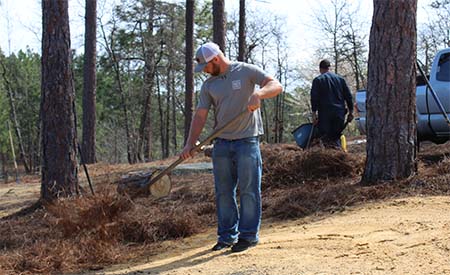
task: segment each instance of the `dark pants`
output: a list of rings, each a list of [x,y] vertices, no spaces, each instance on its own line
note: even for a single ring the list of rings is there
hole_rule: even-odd
[[[333,112],[319,111],[319,126],[318,124],[320,138],[326,147],[337,148],[341,148],[340,138],[345,122],[345,112],[339,113]]]

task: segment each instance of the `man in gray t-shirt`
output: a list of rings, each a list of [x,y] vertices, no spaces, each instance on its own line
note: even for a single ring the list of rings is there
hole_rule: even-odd
[[[201,91],[199,103],[197,108],[204,109],[210,109],[211,105],[214,106],[215,113],[215,129],[221,128],[226,122],[230,121],[238,114],[247,109],[248,100],[255,90],[255,84],[261,85],[266,78],[270,78],[269,75],[256,66],[239,62],[232,62],[224,73],[217,76],[212,76],[203,83]],[[263,130],[260,109],[258,109],[253,112],[249,112],[242,120],[228,127],[219,137],[226,139],[239,139],[249,137],[259,136],[263,134]]]
[[[261,219],[261,186],[262,164],[261,155],[259,147],[259,136],[263,134],[263,130],[260,109],[261,99],[271,98],[279,94],[282,90],[280,83],[258,67],[250,64],[239,62],[231,62],[215,43],[207,43],[198,48],[196,55],[196,72],[202,71],[211,75],[202,85],[199,102],[192,121],[188,138],[180,157],[184,159],[191,157],[193,148],[205,125],[209,109],[213,106],[215,118],[215,129],[219,129],[241,113],[247,111],[240,120],[228,126],[214,142],[214,148],[212,154],[218,224],[218,242],[212,249],[217,251],[231,246],[232,252],[239,252],[257,244],[259,240],[259,230]],[[238,184],[240,191],[240,207],[237,206],[236,193]],[[260,88],[254,89],[257,84]]]

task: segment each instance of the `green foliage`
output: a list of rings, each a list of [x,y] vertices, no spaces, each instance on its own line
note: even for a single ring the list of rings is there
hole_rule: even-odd
[[[150,92],[150,122],[153,135],[152,149],[154,157],[160,157],[161,151],[161,135],[166,135],[168,124],[170,137],[176,134],[178,147],[171,147],[171,153],[176,153],[183,139],[184,125],[183,109],[184,95],[184,61],[184,51],[185,15],[184,6],[160,1],[151,1],[132,0],[124,1],[116,7],[114,21],[109,22],[110,29],[116,26],[113,32],[108,35],[108,45],[113,41],[112,48],[118,56],[117,63],[125,96],[124,101],[122,100],[112,59],[107,55],[98,56],[99,63],[97,79],[97,112],[98,126],[97,135],[103,136],[110,141],[100,142],[103,147],[98,149],[106,154],[99,153],[105,157],[109,150],[103,149],[114,139],[112,147],[116,149],[116,143],[123,147],[127,143],[124,130],[125,126],[124,104],[128,111],[128,122],[134,146],[141,142],[140,129],[148,92]],[[201,33],[208,30],[208,35],[212,37],[211,22],[208,27],[198,28]],[[121,156],[116,157],[107,156],[108,159],[117,159],[124,160],[124,150],[117,150]],[[197,12],[198,21],[206,22],[211,15],[201,17]],[[175,111],[176,132],[175,134],[172,116]],[[99,133],[102,124],[106,133]],[[149,78],[153,76],[153,81],[149,84]],[[205,6],[211,7],[211,2]],[[208,11],[204,9],[204,16]]]
[[[5,89],[3,81],[0,78],[0,133],[0,153],[5,153],[9,151],[10,150],[9,143],[8,134],[7,121],[9,121],[9,107],[7,99],[6,89]],[[0,59],[3,59],[4,57],[0,55]]]
[[[7,122],[9,119],[8,115],[9,113],[9,107],[7,101],[7,96],[6,89],[4,83],[3,78],[0,78],[0,153],[1,153],[5,154],[8,150],[8,143],[9,145],[8,134]],[[0,62],[4,62],[5,57],[0,48]],[[0,73],[4,73],[2,72],[0,71]]]
[[[194,17],[195,27],[195,32],[194,36],[197,37],[198,46],[206,42],[212,41],[213,35],[213,31],[212,24],[213,20],[212,15],[212,1],[206,1],[200,6],[196,6],[194,14],[195,18]]]
[[[144,137],[140,132],[147,95],[150,94],[150,124],[153,136],[151,142],[153,158],[163,158],[163,138],[169,147],[168,153],[172,155],[178,153],[183,145],[184,131],[185,61],[185,10],[184,3],[180,2],[137,0],[123,0],[115,8],[111,20],[98,28],[105,30],[106,41],[98,39],[99,45],[108,45],[108,49],[102,49],[97,53],[96,130],[97,157],[99,161],[116,162],[127,162],[127,141],[124,108],[126,108],[132,149],[138,151],[137,147]],[[249,55],[249,62],[260,66],[283,82],[285,87],[284,102],[283,121],[284,141],[292,141],[291,131],[301,124],[308,122],[309,108],[309,87],[310,79],[293,70],[294,65],[288,62],[289,54],[283,20],[272,13],[250,10],[250,6],[247,15],[247,46],[251,48]],[[10,81],[15,101],[18,118],[27,152],[37,156],[39,140],[40,72],[40,55],[27,50],[7,57],[0,55],[7,68],[7,77]],[[212,1],[196,1],[195,13],[194,48],[207,41],[211,41],[213,36],[212,19]],[[74,52],[72,65],[75,85],[78,139],[81,140],[82,118],[83,70],[83,56]],[[4,81],[0,77],[0,151],[9,152],[6,122],[12,115]],[[238,19],[229,17],[227,37],[227,54],[233,61],[237,53],[237,39]],[[265,133],[272,133],[274,126],[275,100],[265,100],[266,115],[270,123]],[[207,76],[203,74],[195,74],[196,98],[201,84]],[[213,115],[210,115],[202,139],[212,131]],[[113,59],[109,50],[113,50],[116,60]],[[123,96],[119,87],[119,80],[122,87]]]
[[[74,79],[75,101],[75,105],[76,121],[78,141],[81,143],[82,116],[82,107],[83,85],[83,69],[84,55],[76,55],[75,52],[72,61],[72,70]]]
[[[2,93],[0,99],[0,104],[1,108],[0,115],[2,123],[0,126],[1,137],[2,141],[7,135],[6,120],[13,118],[10,100],[7,92],[11,92],[17,117],[17,121],[20,128],[22,138],[25,151],[29,157],[34,158],[33,161],[38,161],[39,127],[40,85],[40,58],[38,54],[32,52],[28,49],[27,51],[20,51],[16,54],[12,54],[7,57],[2,57],[6,72],[1,72],[3,75],[1,79],[2,87]],[[17,137],[13,132],[14,139]],[[8,142],[3,144],[9,144],[9,139]],[[13,127],[11,122],[11,129]]]

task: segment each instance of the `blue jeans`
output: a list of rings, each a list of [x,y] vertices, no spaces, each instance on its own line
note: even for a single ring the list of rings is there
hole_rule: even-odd
[[[251,137],[235,140],[228,140],[217,138],[214,143],[214,147],[212,156],[213,160],[213,167],[218,225],[218,242],[230,243],[235,243],[238,237],[253,242],[259,240],[259,231],[261,220],[261,187],[262,163],[258,137]],[[236,194],[238,184],[240,195],[240,208],[238,209]]]

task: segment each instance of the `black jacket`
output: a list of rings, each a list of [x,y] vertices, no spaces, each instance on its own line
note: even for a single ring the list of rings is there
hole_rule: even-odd
[[[346,83],[345,79],[338,75],[331,72],[327,72],[316,77],[313,81],[311,91],[311,101],[312,111],[314,112],[318,111],[320,116],[321,112],[333,113],[339,115],[345,115],[346,111],[345,102],[350,113],[353,111],[353,99],[349,88]]]

